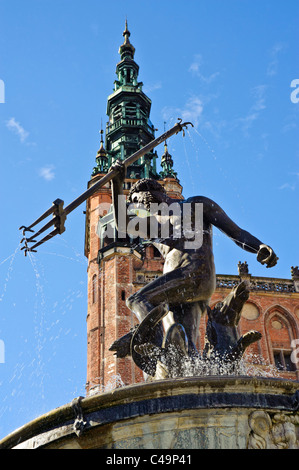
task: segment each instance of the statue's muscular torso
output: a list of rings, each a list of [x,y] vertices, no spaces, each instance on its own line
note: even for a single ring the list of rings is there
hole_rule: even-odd
[[[216,279],[212,242],[213,231],[211,223],[208,222],[205,216],[205,212],[208,208],[207,204],[203,204],[203,220],[201,221],[200,228],[203,232],[202,243],[199,247],[192,249],[186,249],[185,244],[187,240],[182,234],[182,238],[175,238],[171,237],[164,239],[154,240],[153,245],[159,250],[165,261],[163,270],[163,274],[174,271],[179,268],[185,268],[186,272],[186,277],[190,276],[195,277],[201,286],[201,293],[200,298],[209,298],[214,291]],[[195,203],[203,203],[201,197],[191,198],[186,202],[191,204],[191,217],[192,229],[194,229]],[[181,227],[183,231],[183,223]]]

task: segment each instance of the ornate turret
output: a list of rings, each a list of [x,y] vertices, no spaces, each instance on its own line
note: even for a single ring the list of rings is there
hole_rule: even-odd
[[[93,176],[100,174],[107,173],[107,172],[109,168],[108,159],[106,151],[104,147],[103,140],[103,132],[102,127],[100,133],[101,135],[100,148],[97,153],[96,160],[96,165],[93,170],[92,175]]]
[[[160,172],[160,176],[163,178],[176,178],[177,180],[177,174],[173,169],[173,161],[172,157],[169,153],[168,151],[167,142],[165,142],[164,149],[164,154],[162,155],[161,162],[162,172]]]

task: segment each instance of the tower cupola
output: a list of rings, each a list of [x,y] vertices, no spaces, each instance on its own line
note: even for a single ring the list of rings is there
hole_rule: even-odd
[[[121,60],[130,59],[134,59],[135,49],[133,45],[131,44],[129,39],[130,35],[128,28],[127,20],[126,19],[125,28],[125,29],[123,33],[124,39],[124,43],[120,46],[119,51],[119,52],[121,56]]]
[[[161,162],[162,172],[160,172],[160,176],[163,178],[176,178],[177,180],[177,174],[173,169],[173,165],[174,163],[172,157],[169,152],[168,149],[167,142],[165,142],[164,147],[164,152],[161,158]]]
[[[105,173],[109,170],[109,165],[108,160],[107,153],[104,147],[103,138],[103,131],[102,127],[100,133],[101,135],[100,148],[97,153],[96,160],[96,165],[93,170],[92,175],[93,176],[100,173],[100,174]]]

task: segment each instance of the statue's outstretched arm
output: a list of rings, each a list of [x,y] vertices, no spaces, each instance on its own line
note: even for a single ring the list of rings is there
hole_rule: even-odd
[[[278,259],[272,248],[270,246],[266,245],[247,231],[241,228],[233,221],[232,221],[220,206],[209,198],[202,197],[201,202],[203,203],[204,219],[219,229],[232,239],[238,246],[247,251],[253,253],[257,253],[257,260],[262,264],[266,264],[268,268],[276,265]]]

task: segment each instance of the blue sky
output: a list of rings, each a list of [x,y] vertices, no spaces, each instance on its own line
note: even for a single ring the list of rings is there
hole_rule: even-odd
[[[159,134],[176,123],[178,116],[195,124],[184,139],[181,134],[172,137],[168,143],[186,197],[202,194],[215,200],[243,228],[273,247],[279,257],[278,265],[269,270],[257,263],[254,255],[245,252],[215,229],[214,250],[217,273],[237,274],[237,261],[247,261],[252,275],[290,278],[290,267],[298,264],[298,121],[299,103],[291,102],[291,81],[299,78],[298,61],[298,22],[299,4],[297,0],[186,0],[116,1],[112,3],[90,0],[0,0],[0,79],[5,86],[5,102],[0,103],[1,207],[0,294],[0,339],[5,350],[4,362],[0,362],[0,438],[34,418],[85,394],[86,360],[87,263],[84,254],[84,204],[68,216],[66,232],[40,248],[37,253],[26,259],[19,249],[20,225],[28,225],[43,212],[59,197],[67,204],[86,189],[99,147],[101,118],[105,124],[107,96],[112,92],[119,47],[126,17],[136,51],[135,58],[140,67],[139,78],[144,84],[144,91],[152,101],[151,119]],[[160,157],[164,151],[161,145],[157,150]]]

